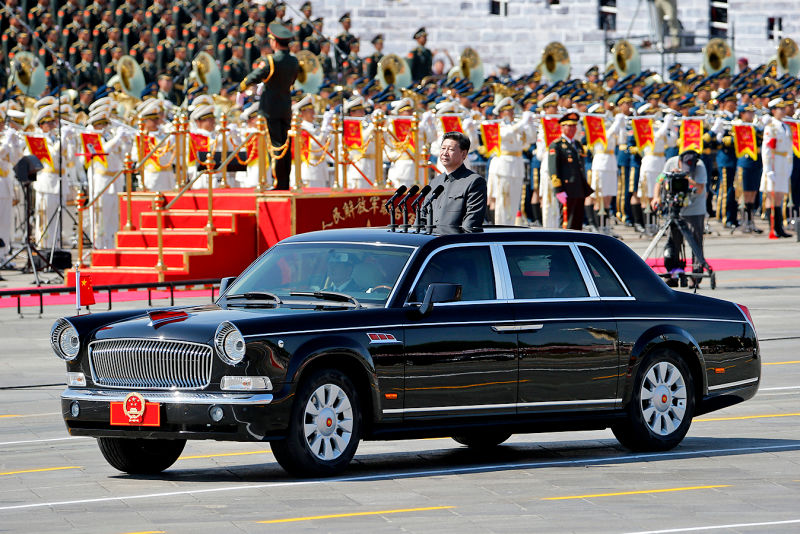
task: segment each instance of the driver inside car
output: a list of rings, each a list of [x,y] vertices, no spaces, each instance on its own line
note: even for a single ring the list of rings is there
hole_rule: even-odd
[[[344,293],[361,290],[359,286],[353,279],[352,276],[355,263],[355,258],[351,253],[333,252],[329,254],[327,261],[327,277],[323,290],[335,292]]]

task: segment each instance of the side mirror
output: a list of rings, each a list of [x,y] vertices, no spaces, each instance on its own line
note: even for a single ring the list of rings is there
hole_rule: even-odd
[[[424,316],[429,313],[435,303],[444,303],[457,301],[461,300],[462,290],[462,286],[458,284],[442,283],[431,283],[428,287],[422,303],[419,309],[419,313]]]
[[[236,277],[224,277],[226,278],[222,278],[220,282],[219,295],[223,295],[232,282],[234,281]]]

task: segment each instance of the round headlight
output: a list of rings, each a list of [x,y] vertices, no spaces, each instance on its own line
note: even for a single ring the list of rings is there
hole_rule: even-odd
[[[68,361],[74,360],[78,355],[80,348],[80,340],[76,329],[66,320],[62,318],[55,323],[51,331],[51,346],[58,357]]]
[[[233,365],[240,363],[244,358],[246,350],[246,346],[244,338],[240,331],[232,324],[226,321],[220,324],[215,335],[215,345],[220,358],[226,363]]]

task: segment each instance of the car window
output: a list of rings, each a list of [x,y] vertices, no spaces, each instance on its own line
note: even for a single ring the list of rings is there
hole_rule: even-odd
[[[578,266],[569,247],[564,245],[507,245],[503,247],[509,268],[513,291],[515,299],[587,298],[588,293]]]
[[[628,295],[616,276],[600,255],[594,250],[583,245],[580,250],[589,268],[590,273],[596,285],[598,292],[601,297],[627,297]]]
[[[495,283],[490,249],[486,246],[463,247],[449,248],[435,254],[427,264],[412,293],[411,301],[418,302],[422,301],[429,285],[433,283],[447,283],[460,284],[462,288],[462,301],[494,300],[496,296]]]

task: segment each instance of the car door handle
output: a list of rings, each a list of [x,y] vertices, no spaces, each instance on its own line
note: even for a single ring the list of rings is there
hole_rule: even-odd
[[[496,325],[491,327],[495,332],[502,333],[513,333],[531,331],[537,331],[543,328],[543,324],[521,324],[517,325]]]

